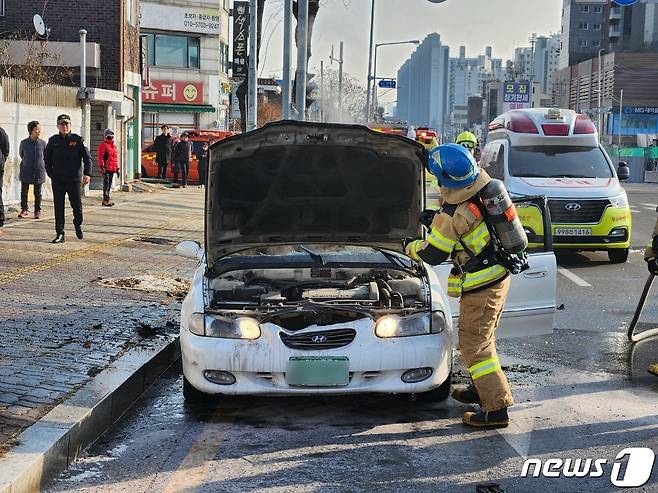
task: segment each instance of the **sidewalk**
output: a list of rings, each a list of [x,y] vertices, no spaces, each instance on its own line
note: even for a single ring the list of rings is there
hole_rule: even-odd
[[[4,234],[0,239],[0,304],[0,456],[10,448],[20,432],[34,423],[131,348],[147,348],[172,341],[178,331],[178,303],[183,291],[138,291],[109,287],[99,282],[111,278],[125,279],[120,284],[133,285],[136,277],[152,273],[158,283],[176,285],[176,278],[188,282],[196,266],[196,261],[176,255],[174,245],[184,239],[203,240],[203,190],[193,188],[172,190],[159,186],[144,186],[144,190],[157,189],[152,193],[114,193],[115,208],[100,207],[100,197],[84,197],[84,240],[76,239],[67,205],[66,243],[60,245],[50,244],[55,232],[52,203],[45,200],[42,220],[16,219],[16,213],[9,212]]]

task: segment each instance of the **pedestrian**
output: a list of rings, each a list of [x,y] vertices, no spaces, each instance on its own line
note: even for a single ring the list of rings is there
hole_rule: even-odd
[[[78,135],[71,132],[71,117],[65,114],[57,116],[58,133],[52,136],[47,143],[45,151],[45,165],[47,174],[51,178],[55,213],[55,224],[56,236],[52,243],[64,243],[65,239],[64,229],[65,225],[64,204],[65,196],[68,195],[70,205],[73,211],[75,232],[78,239],[83,239],[82,225],[83,221],[83,211],[81,198],[83,185],[87,185],[90,181],[92,162],[91,158],[82,138]]]
[[[475,156],[476,150],[479,146],[477,137],[473,133],[469,131],[464,131],[457,136],[455,143],[464,147],[469,150],[471,154]]]
[[[108,128],[104,130],[104,140],[99,145],[97,151],[97,156],[100,173],[103,178],[103,197],[102,206],[110,207],[114,205],[110,198],[114,175],[119,173],[118,151],[114,139],[114,133],[112,129]]]
[[[4,129],[0,126],[0,236],[2,236],[4,226],[5,216],[2,191],[4,182],[5,165],[9,155],[10,149],[8,136]]]
[[[165,180],[168,166],[172,161],[172,155],[173,143],[171,135],[169,133],[169,127],[166,125],[161,125],[161,134],[156,137],[154,142],[154,146],[156,154],[156,162],[158,166],[158,178]]]
[[[201,188],[205,185],[206,179],[206,173],[208,161],[208,156],[209,142],[203,142],[201,149],[201,152],[198,158],[199,187]]]
[[[189,141],[187,132],[183,132],[180,140],[176,145],[173,152],[174,166],[174,183],[186,189],[187,181],[187,177],[189,169],[189,165],[191,158],[191,144]],[[181,181],[179,184],[179,174],[181,177]]]
[[[460,297],[459,330],[460,349],[473,383],[467,388],[455,389],[452,396],[458,401],[471,404],[480,404],[481,412],[465,412],[463,422],[467,425],[481,427],[498,427],[507,426],[509,422],[507,408],[514,403],[508,382],[502,370],[496,351],[494,334],[499,322],[510,284],[509,271],[499,263],[494,255],[490,230],[476,201],[478,193],[492,180],[486,172],[479,169],[470,151],[457,144],[448,144],[437,147],[427,167],[439,180],[441,191],[441,209],[425,223],[429,225],[430,233],[426,240],[404,241],[405,251],[413,260],[421,260],[432,265],[437,265],[449,259],[453,260],[453,266],[448,283],[448,296]]]
[[[30,121],[27,126],[29,137],[21,141],[19,148],[20,166],[19,177],[21,184],[21,210],[17,217],[26,219],[29,215],[28,206],[28,196],[30,184],[33,186],[34,196],[34,219],[41,219],[42,186],[46,179],[46,174],[44,158],[44,154],[46,146],[46,142],[40,138],[41,132],[41,127],[39,121]]]

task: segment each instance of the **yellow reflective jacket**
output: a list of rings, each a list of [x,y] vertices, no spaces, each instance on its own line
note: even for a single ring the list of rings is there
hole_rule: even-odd
[[[478,207],[470,201],[491,179],[485,171],[480,171],[478,178],[470,187],[458,190],[442,188],[442,207],[435,216],[426,239],[415,240],[407,245],[406,253],[415,260],[422,260],[433,265],[440,263],[448,258],[452,259],[454,267],[451,272],[448,282],[448,296],[459,297],[464,293],[477,290],[500,281],[509,274],[508,270],[497,263],[473,272],[464,272],[463,267],[472,258],[470,254],[479,255],[489,246],[491,239],[487,226]]]

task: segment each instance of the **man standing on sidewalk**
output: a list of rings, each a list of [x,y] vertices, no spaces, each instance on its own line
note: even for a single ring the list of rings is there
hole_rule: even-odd
[[[161,129],[162,133],[155,138],[154,143],[154,147],[156,154],[156,162],[158,166],[158,179],[166,179],[166,173],[168,165],[172,161],[173,143],[172,137],[169,134],[169,127],[166,125],[162,125]]]
[[[52,184],[55,213],[55,222],[56,236],[52,243],[63,243],[65,239],[64,228],[65,224],[64,205],[65,195],[68,195],[70,204],[73,210],[75,231],[78,239],[83,239],[83,232],[81,228],[83,216],[81,196],[82,192],[82,185],[87,185],[90,181],[92,162],[88,151],[82,139],[79,135],[70,132],[71,120],[67,114],[58,115],[57,122],[59,133],[50,138],[45,150],[45,163],[47,174],[51,178]]]
[[[4,207],[2,195],[2,190],[4,181],[4,177],[5,165],[7,159],[10,151],[9,144],[9,140],[8,136],[2,127],[0,127],[0,235],[2,237],[5,218]]]

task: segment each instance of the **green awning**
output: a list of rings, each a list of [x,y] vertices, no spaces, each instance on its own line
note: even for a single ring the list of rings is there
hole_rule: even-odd
[[[212,113],[216,112],[215,106],[207,105],[197,105],[175,104],[165,104],[152,103],[148,104],[142,104],[142,111],[147,112],[175,112]]]

